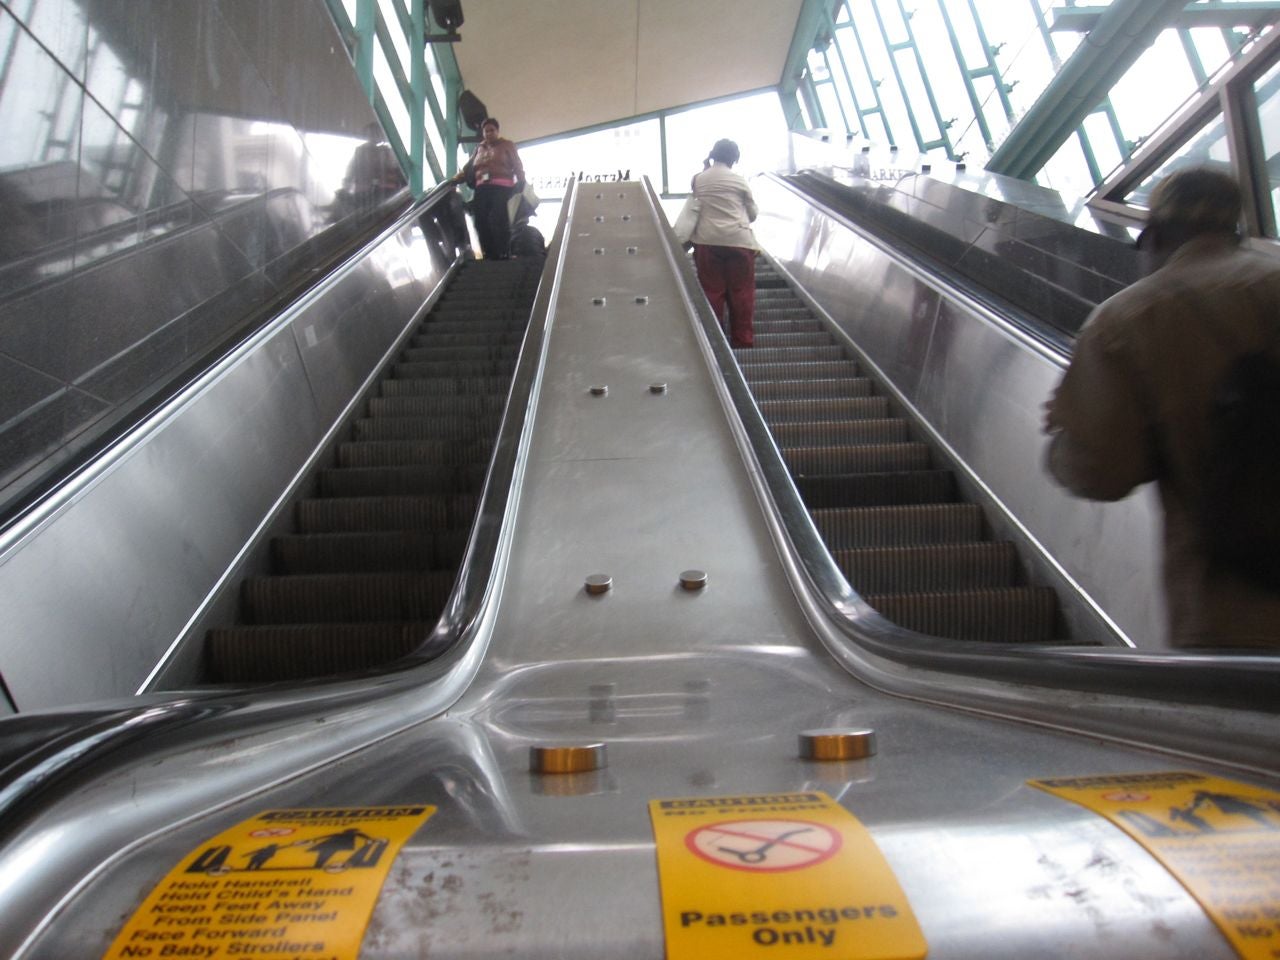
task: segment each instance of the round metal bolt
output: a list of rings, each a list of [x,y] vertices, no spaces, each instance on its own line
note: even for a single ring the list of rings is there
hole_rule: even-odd
[[[635,296],[635,303],[641,305],[646,305],[649,301],[649,296]]]
[[[568,774],[590,772],[600,769],[607,765],[606,747],[604,743],[597,742],[577,745],[538,745],[530,748],[530,768],[532,772],[542,774]]]
[[[596,255],[603,255],[605,252],[605,248],[598,247],[592,252]]]
[[[872,729],[853,730],[830,729],[804,730],[799,736],[799,752],[802,759],[814,761],[837,761],[863,759],[873,756],[877,751],[875,733]]]
[[[587,593],[594,595],[599,595],[608,592],[611,588],[612,584],[612,580],[611,576],[604,574],[594,574],[587,577],[584,583],[584,587]]]
[[[649,385],[649,390],[651,394],[659,395],[667,393],[668,385],[665,383],[654,383]]]
[[[598,193],[595,195],[595,199],[599,200],[603,199],[604,194],[602,193]]]
[[[627,193],[623,192],[619,192],[618,194],[618,198],[621,199],[625,199]]]
[[[630,255],[636,255],[638,252],[638,247],[634,246],[627,246],[627,253]]]
[[[620,218],[624,221],[630,221],[633,217],[629,214],[625,214]]]
[[[593,305],[602,306],[606,305],[606,298],[602,296],[600,297],[594,297],[592,301]]]
[[[689,569],[681,572],[679,576],[681,585],[686,590],[693,591],[702,589],[706,586],[707,580],[707,575],[705,571],[694,569]]]
[[[608,385],[593,385],[588,388],[592,396],[603,397],[608,395]]]
[[[594,218],[595,222],[601,223],[604,222],[605,218],[603,215],[596,215]]]

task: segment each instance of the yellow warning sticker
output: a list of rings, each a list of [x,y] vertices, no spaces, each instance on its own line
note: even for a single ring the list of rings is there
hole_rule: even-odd
[[[913,960],[924,957],[928,948],[905,895],[869,833],[854,816],[822,792],[654,800],[649,803],[658,860],[667,960],[709,960],[763,956],[800,960],[819,957],[835,960]]]
[[[1082,805],[1115,823],[1157,858],[1197,900],[1245,960],[1277,960],[1280,956],[1280,793],[1237,782],[1190,772],[1170,772],[1028,781],[1029,785]]]
[[[356,960],[369,918],[388,871],[401,846],[436,811],[432,806],[272,809],[215,836],[171,871],[151,892],[113,942],[104,958],[222,958],[267,957],[294,960]]]

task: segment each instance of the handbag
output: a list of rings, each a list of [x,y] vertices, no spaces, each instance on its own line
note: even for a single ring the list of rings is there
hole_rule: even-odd
[[[673,225],[673,230],[677,239],[682,245],[689,243],[698,221],[701,205],[701,199],[691,196],[686,201],[679,213]]]

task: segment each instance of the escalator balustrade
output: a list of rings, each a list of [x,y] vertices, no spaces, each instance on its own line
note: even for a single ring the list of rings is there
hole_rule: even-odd
[[[954,475],[927,444],[914,437],[910,421],[893,413],[889,401],[824,325],[789,288],[784,280],[763,258],[758,262],[754,348],[734,350],[736,359],[822,537],[853,588],[876,610],[898,625],[933,636],[997,642],[1066,643],[1053,589],[1028,584],[1013,543],[991,540],[980,506],[961,501]]]
[[[249,578],[242,584],[238,625],[209,631],[205,663],[211,682],[247,683],[302,679],[376,666],[406,655],[428,638],[448,599],[469,534],[541,272],[541,260],[465,263],[376,389],[347,440],[338,446],[335,463],[318,474],[315,495],[296,504],[294,531],[271,541],[271,575]]]

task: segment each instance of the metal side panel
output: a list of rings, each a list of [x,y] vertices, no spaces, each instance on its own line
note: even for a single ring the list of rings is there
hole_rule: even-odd
[[[244,346],[0,542],[0,671],[19,711],[59,707],[136,693],[331,428],[449,268],[429,252],[430,239],[416,222],[385,237]]]
[[[752,472],[706,359],[705,345],[639,187],[570,200],[564,274],[556,292],[508,562],[487,654],[470,688],[445,716],[408,728],[302,774],[249,789],[222,806],[148,820],[146,836],[124,835],[88,874],[65,877],[65,897],[12,949],[19,960],[99,956],[159,879],[222,830],[268,809],[427,804],[439,809],[403,848],[387,877],[360,948],[362,960],[521,958],[528,960],[657,960],[664,955],[660,888],[646,802],[657,798],[823,790],[864,823],[906,892],[935,960],[1108,960],[1115,957],[1226,960],[1234,953],[1190,895],[1135,841],[1089,812],[1025,785],[1028,778],[1156,771],[1177,763],[1161,754],[881,694],[839,669],[813,634],[757,499]],[[38,878],[82,830],[111,831],[111,811],[147,802],[162,788],[198,797],[200,783],[235,771],[238,752],[262,748],[230,741],[126,765],[36,814],[7,852],[10,869],[27,857]],[[801,729],[854,726],[875,729],[880,752],[868,759],[821,765],[797,758]],[[590,773],[551,777],[529,773],[530,746],[600,741],[608,747],[609,765]],[[724,956],[756,956],[750,929],[726,929]],[[682,591],[676,577],[693,564],[709,574],[705,590]],[[593,572],[612,575],[612,590],[588,595],[582,581]]]
[[[1154,490],[1144,488],[1117,504],[1097,504],[1075,498],[1050,480],[1042,468],[1041,408],[1062,375],[1066,360],[1021,337],[975,303],[961,300],[863,234],[818,209],[775,180],[759,178],[752,183],[762,212],[754,232],[767,251],[879,370],[906,403],[916,410],[971,476],[1043,550],[1047,566],[1077,585],[1086,612],[1100,611],[1132,644],[1146,650],[1167,646],[1160,578],[1159,509]]]

